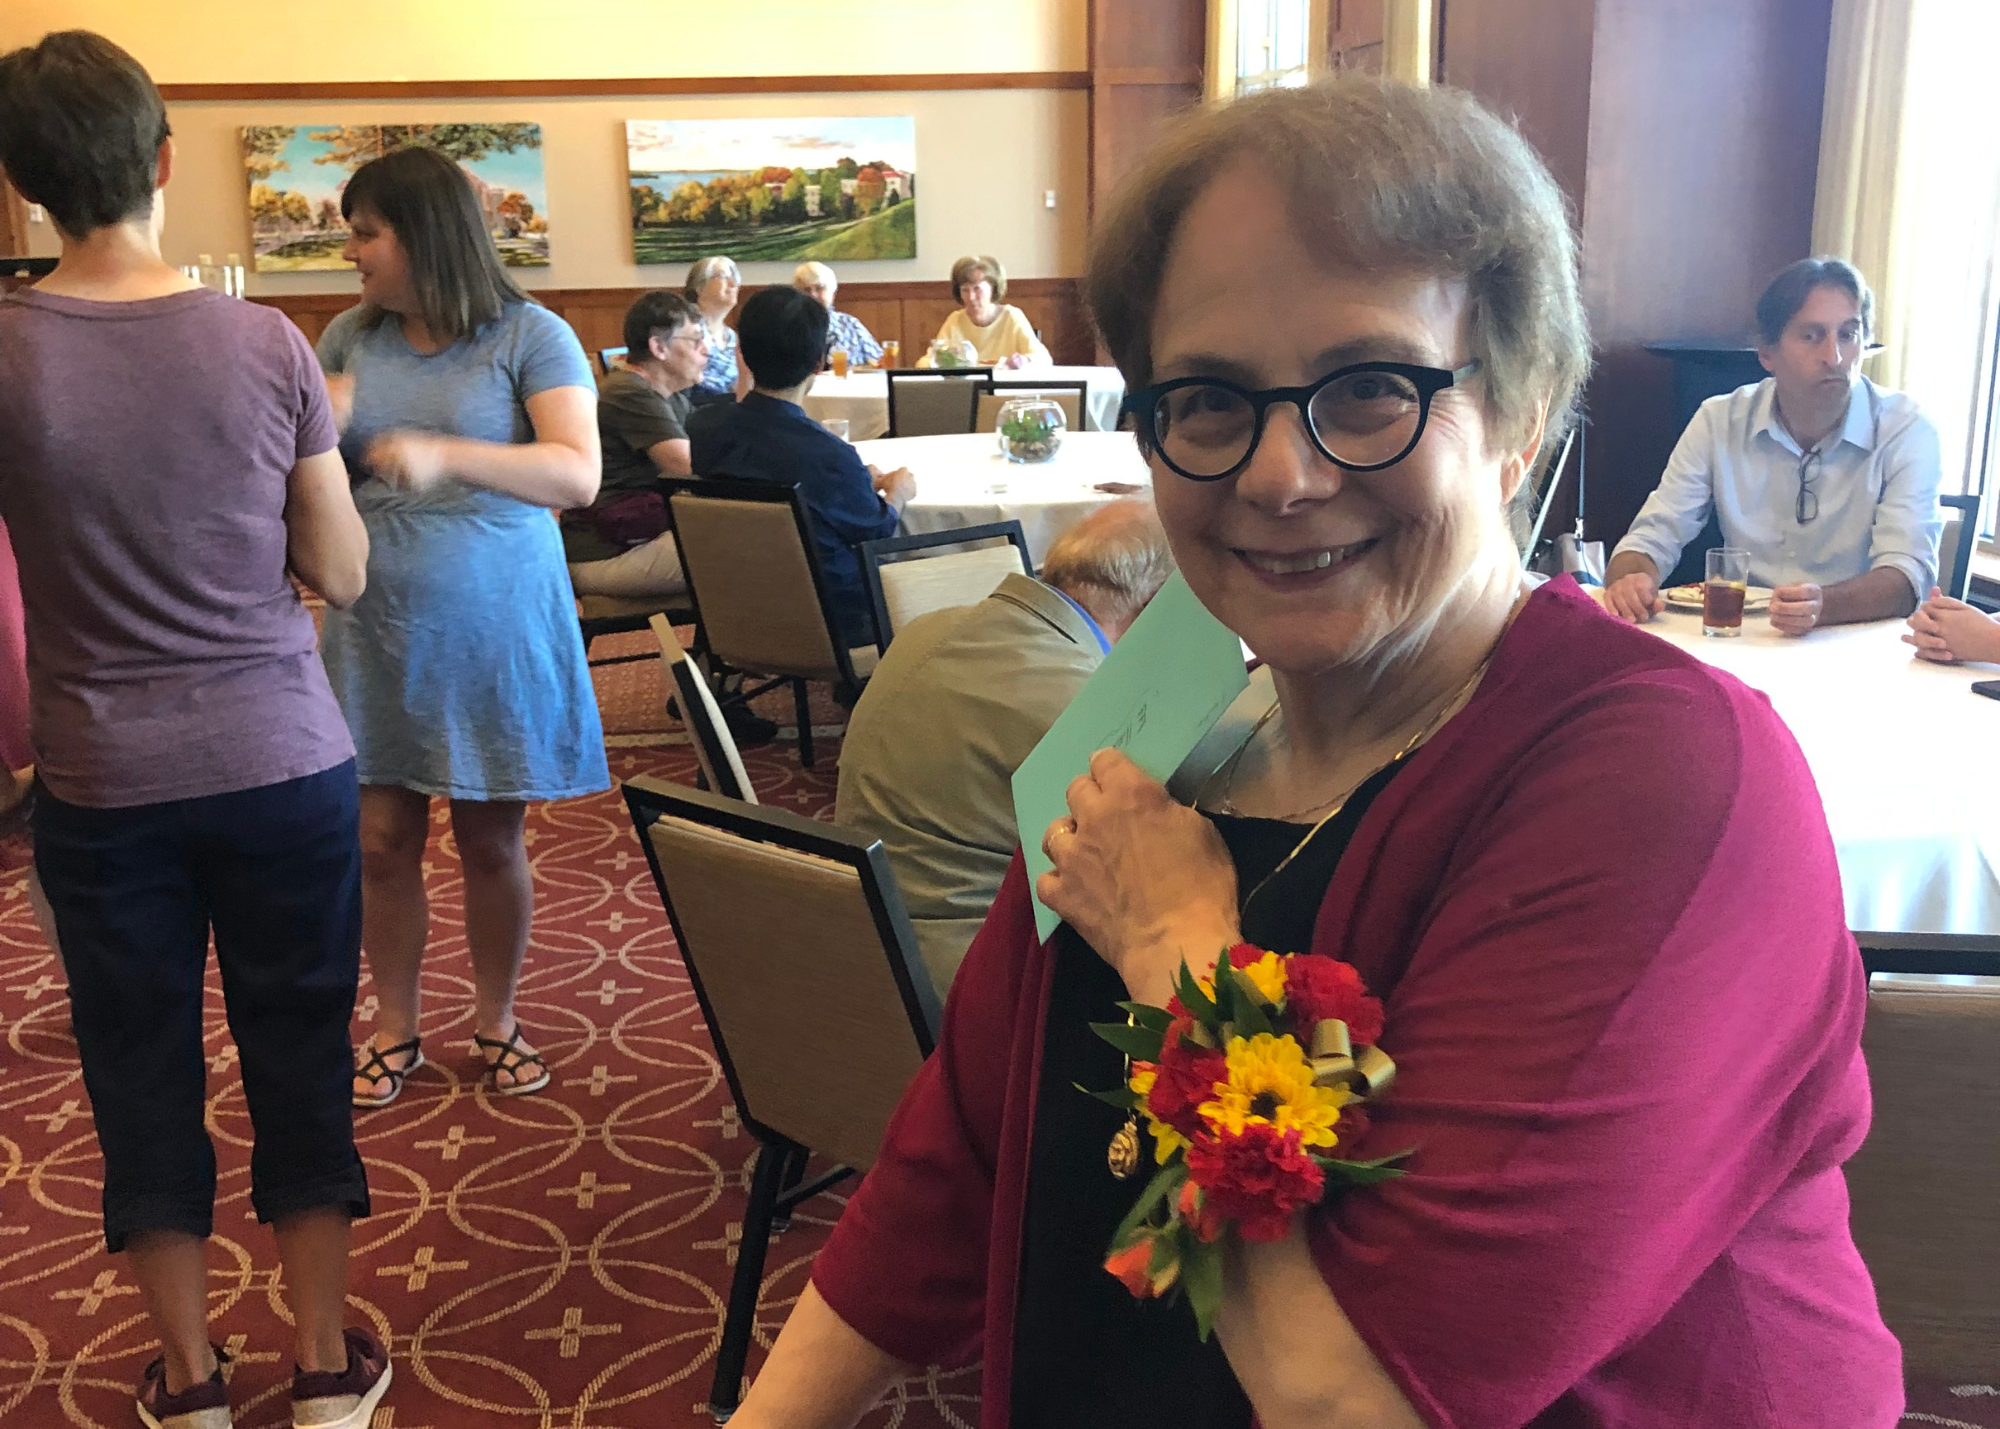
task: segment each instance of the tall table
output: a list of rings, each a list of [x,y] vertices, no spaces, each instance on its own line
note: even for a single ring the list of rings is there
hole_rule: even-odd
[[[828,373],[817,376],[804,401],[805,410],[817,420],[843,419],[849,422],[849,438],[857,442],[881,437],[888,429],[887,376],[880,370],[854,371],[842,379]],[[1084,426],[1092,431],[1114,431],[1125,390],[1122,376],[1116,367],[1078,366],[1036,366],[1012,370],[995,370],[994,380],[1002,383],[1087,382]]]
[[[1943,666],[1919,660],[1899,638],[1906,628],[1900,620],[1821,629],[1800,638],[1781,637],[1762,617],[1747,617],[1740,639],[1704,638],[1699,615],[1667,613],[1645,627],[1766,694],[1797,739],[1818,784],[1840,865],[1849,925],[1865,947],[1912,948],[1984,956],[2000,954],[2000,786],[1990,776],[1992,753],[2000,744],[2000,703],[1970,694],[1969,685],[2000,673],[1992,666]]]
[[[1024,465],[1004,459],[993,434],[946,435],[858,442],[857,449],[863,460],[885,471],[907,466],[917,479],[917,494],[903,512],[903,531],[916,534],[1005,520],[1021,521],[1031,558],[1038,565],[1056,537],[1092,512],[1121,498],[1121,494],[1098,489],[1102,483],[1124,483],[1150,492],[1150,473],[1129,432],[1077,432],[1067,433],[1053,461]]]

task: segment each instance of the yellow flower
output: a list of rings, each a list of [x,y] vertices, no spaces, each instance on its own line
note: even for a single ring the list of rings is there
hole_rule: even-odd
[[[1286,980],[1284,961],[1275,952],[1266,952],[1255,963],[1235,969],[1239,975],[1248,980],[1269,1004],[1276,1005],[1282,1002],[1285,996]]]
[[[1342,1108],[1353,1098],[1348,1088],[1315,1086],[1312,1067],[1294,1038],[1261,1033],[1252,1038],[1232,1037],[1226,1047],[1228,1082],[1213,1100],[1202,1103],[1197,1111],[1214,1130],[1239,1135],[1247,1124],[1267,1124],[1281,1131],[1298,1129],[1303,1146],[1330,1148],[1336,1144],[1335,1126]]]
[[[1127,1087],[1141,1098],[1141,1111],[1145,1115],[1154,1144],[1156,1163],[1164,1166],[1175,1153],[1187,1144],[1185,1138],[1172,1126],[1155,1118],[1145,1100],[1157,1081],[1158,1072],[1155,1064],[1134,1060]]]

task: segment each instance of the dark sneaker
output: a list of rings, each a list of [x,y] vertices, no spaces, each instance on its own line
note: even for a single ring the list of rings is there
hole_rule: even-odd
[[[218,1367],[208,1379],[173,1395],[167,1392],[164,1356],[157,1357],[146,1367],[136,1393],[136,1406],[139,1419],[146,1429],[231,1429],[233,1424],[221,1368],[225,1356],[217,1348]]]
[[[392,1369],[388,1353],[370,1330],[351,1326],[344,1331],[348,1359],[346,1369],[340,1373],[295,1369],[291,1392],[293,1429],[368,1429],[375,1408],[391,1383]]]

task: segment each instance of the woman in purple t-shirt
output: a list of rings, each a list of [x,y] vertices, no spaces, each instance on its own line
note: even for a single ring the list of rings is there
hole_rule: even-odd
[[[370,1206],[347,1097],[360,935],[358,789],[352,748],[290,573],[340,607],[362,593],[368,544],[338,451],[325,383],[304,337],[280,314],[193,285],[161,259],[159,236],[173,149],[161,95],[136,61],[101,37],[73,30],[0,58],[0,165],[58,224],[64,256],[45,283],[0,299],[0,513],[13,533],[27,620],[32,732],[39,784],[33,817],[36,864],[60,933],[74,1031],[103,1160],[106,1249],[125,1254],[163,1348],[137,1386],[143,1423],[226,1425],[229,1393],[208,1335],[205,1242],[212,1229],[216,1160],[206,1129],[204,980],[212,933],[252,1123],[251,1204],[274,1227],[295,1334],[293,1424],[362,1429],[390,1381],[387,1353],[371,1331],[342,1327],[351,1220]]]

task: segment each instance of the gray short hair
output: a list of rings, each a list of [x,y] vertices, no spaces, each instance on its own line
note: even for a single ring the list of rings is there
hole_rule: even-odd
[[[799,264],[794,272],[792,280],[794,287],[801,287],[820,284],[830,287],[837,287],[838,279],[832,268],[823,263],[811,260]]]
[[[1061,535],[1047,550],[1039,578],[1080,601],[1107,621],[1127,623],[1141,611],[1175,570],[1175,561],[1150,497],[1117,501],[1093,513]]]
[[[1151,332],[1167,255],[1184,214],[1222,168],[1239,159],[1257,164],[1287,193],[1295,231],[1314,254],[1371,271],[1407,271],[1462,279],[1467,287],[1471,357],[1480,362],[1485,412],[1501,441],[1525,441],[1544,412],[1543,450],[1559,444],[1590,362],[1589,336],[1578,284],[1576,243],[1565,199],[1543,162],[1518,132],[1465,93],[1444,87],[1420,88],[1347,74],[1298,89],[1273,89],[1183,115],[1122,185],[1096,230],[1085,285],[1095,320],[1131,391],[1152,381]]]
[[[702,288],[719,273],[725,273],[734,281],[741,282],[740,270],[733,259],[724,255],[712,255],[695,261],[688,271],[685,287],[686,296],[691,300],[697,299]]]

